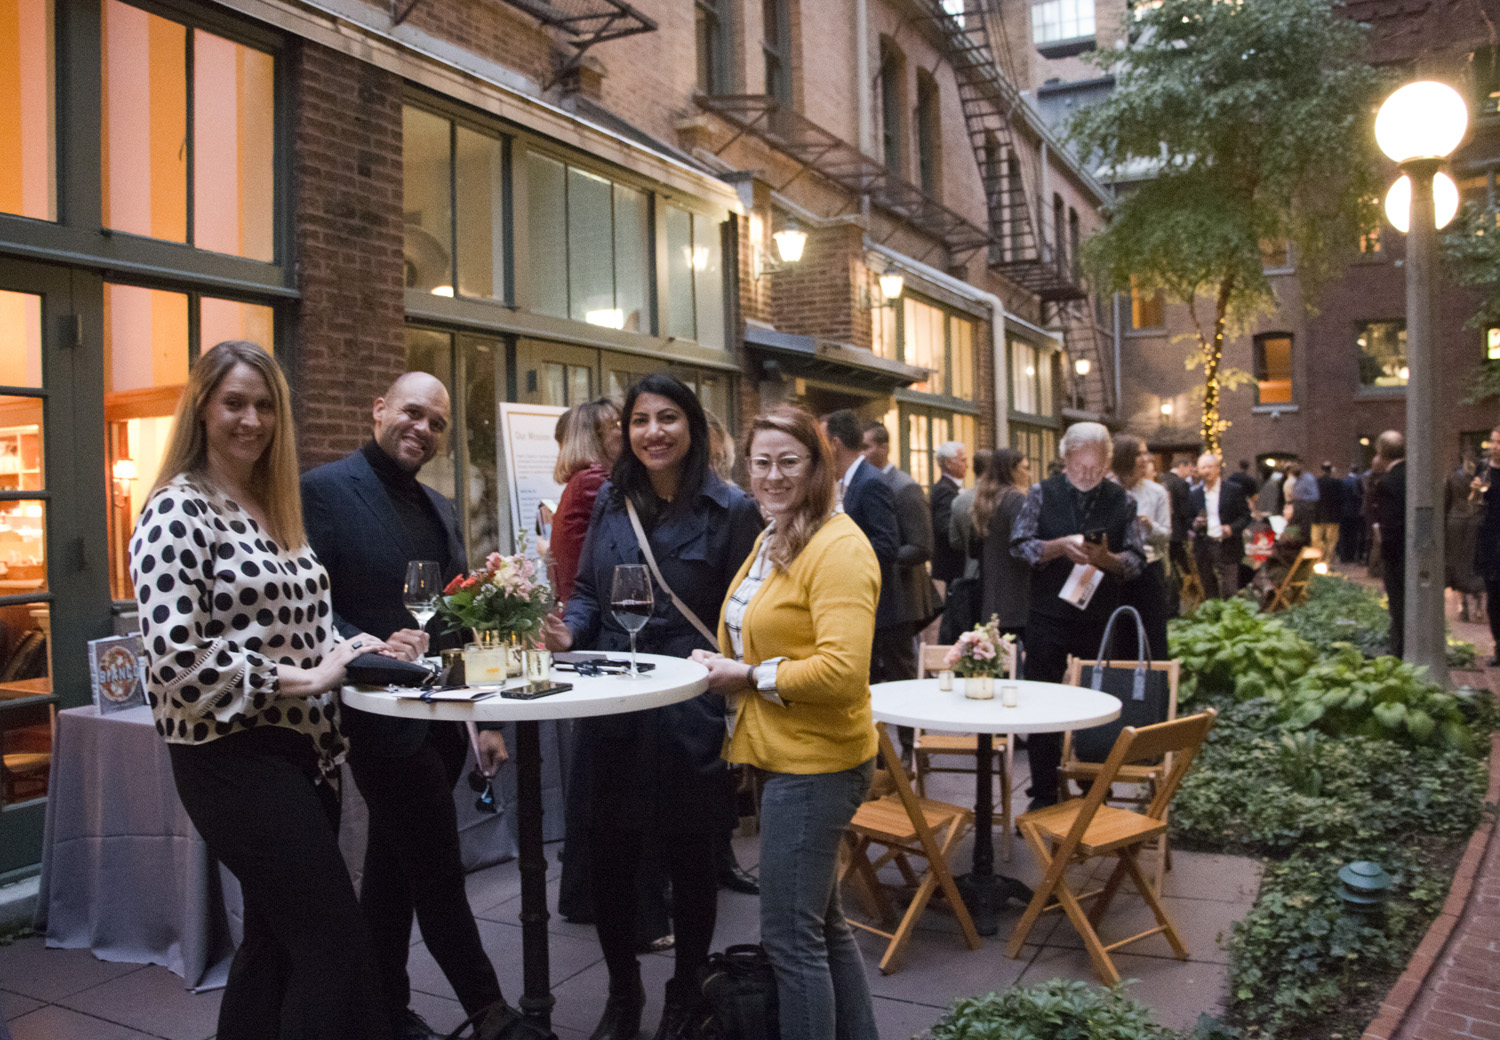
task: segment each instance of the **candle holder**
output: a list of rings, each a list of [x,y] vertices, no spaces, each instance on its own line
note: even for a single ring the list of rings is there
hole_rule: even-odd
[[[1005,684],[1001,686],[1001,693],[1002,705],[1007,708],[1014,708],[1018,706],[1018,697],[1019,689],[1017,685],[1013,684]]]
[[[953,690],[955,673],[952,670],[946,669],[938,672],[939,688],[943,691],[948,692]]]
[[[540,683],[549,681],[552,664],[552,655],[550,651],[544,648],[529,648],[524,651],[524,669],[526,681],[530,683]]]
[[[986,675],[967,676],[964,681],[964,690],[966,698],[970,699],[983,700],[994,699],[994,677]]]

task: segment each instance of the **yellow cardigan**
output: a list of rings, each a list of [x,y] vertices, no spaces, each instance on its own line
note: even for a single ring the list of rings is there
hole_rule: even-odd
[[[768,658],[785,657],[777,669],[777,689],[785,705],[778,705],[750,691],[743,696],[734,733],[725,742],[724,757],[732,762],[747,763],[771,771],[801,775],[847,770],[873,757],[877,749],[868,679],[876,609],[881,583],[878,562],[865,535],[848,516],[840,512],[827,520],[785,572],[774,568],[746,608],[742,632],[745,663],[755,666]],[[759,551],[763,536],[730,585],[730,593],[744,580]],[[732,647],[721,611],[718,636],[722,653],[732,656]]]

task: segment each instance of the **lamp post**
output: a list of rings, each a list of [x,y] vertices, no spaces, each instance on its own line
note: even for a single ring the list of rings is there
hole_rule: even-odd
[[[1440,512],[1442,469],[1439,462],[1437,366],[1433,347],[1433,283],[1437,222],[1434,207],[1433,182],[1447,156],[1460,144],[1467,130],[1468,112],[1458,92],[1443,84],[1424,80],[1401,87],[1384,102],[1375,120],[1375,134],[1381,150],[1402,168],[1410,183],[1409,229],[1405,265],[1407,274],[1406,503],[1405,604],[1404,632],[1405,660],[1427,667],[1430,680],[1447,686],[1444,598],[1444,523]]]

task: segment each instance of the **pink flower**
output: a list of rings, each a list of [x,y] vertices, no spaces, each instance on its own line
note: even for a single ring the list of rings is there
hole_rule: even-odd
[[[501,566],[503,558],[501,554],[497,552],[492,552],[486,557],[485,564],[486,569],[491,572],[497,571]]]
[[[945,667],[951,668],[957,664],[961,658],[961,646],[956,644],[946,653],[943,663]]]

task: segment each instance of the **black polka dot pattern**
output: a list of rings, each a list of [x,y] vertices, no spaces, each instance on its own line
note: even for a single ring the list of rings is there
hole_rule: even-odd
[[[147,692],[159,732],[171,743],[199,743],[264,724],[281,725],[309,735],[328,770],[344,757],[345,744],[337,724],[336,693],[312,698],[278,699],[277,663],[306,668],[318,665],[334,633],[322,621],[331,611],[326,573],[309,547],[283,551],[238,504],[188,476],[179,476],[154,495],[142,510],[130,544],[130,565],[148,663]]]

